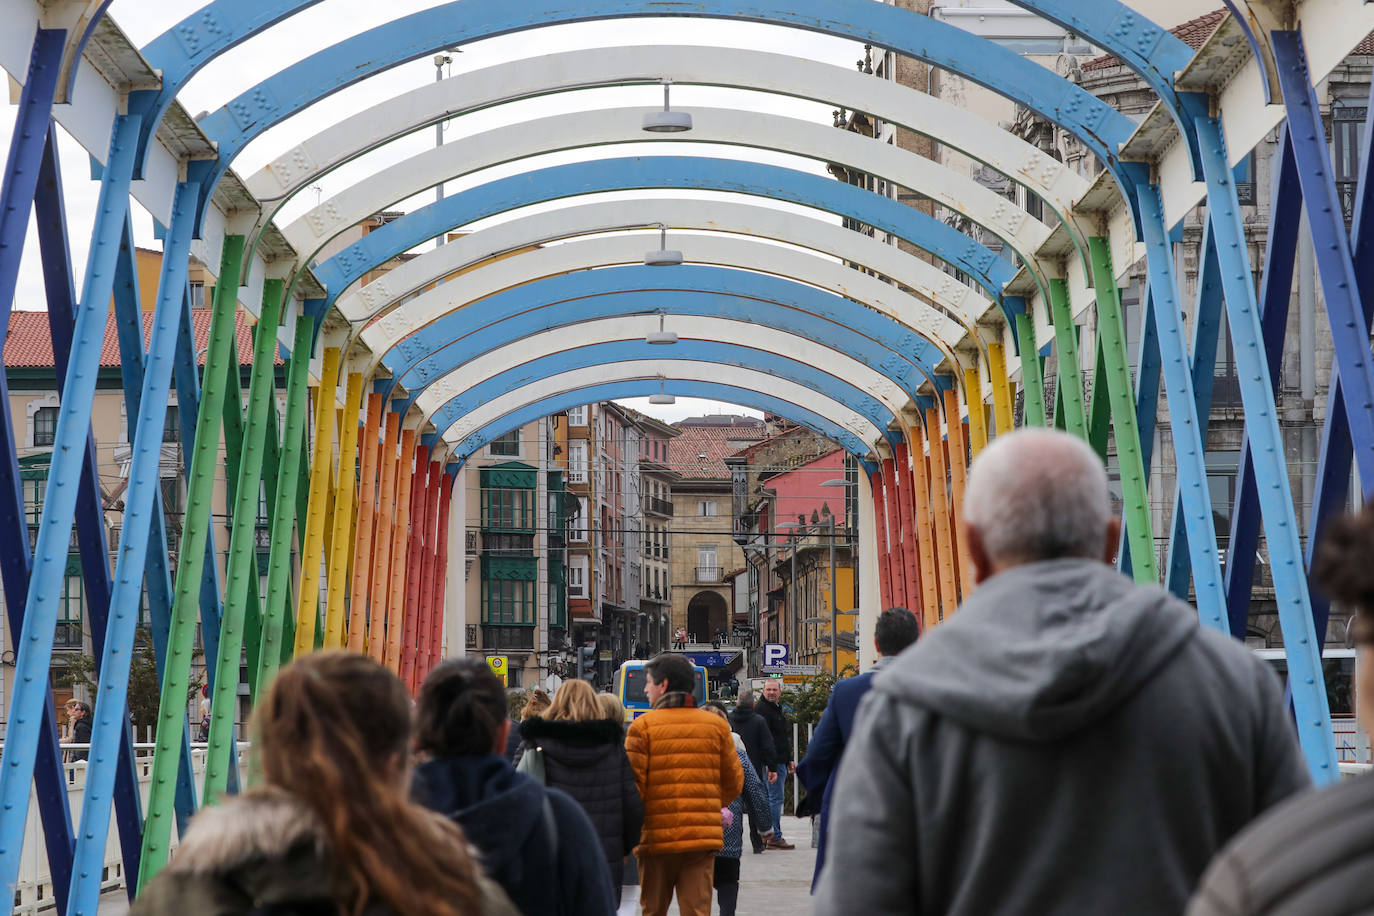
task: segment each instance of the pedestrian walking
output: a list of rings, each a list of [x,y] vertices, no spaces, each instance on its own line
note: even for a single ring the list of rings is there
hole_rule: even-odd
[[[626,712],[624,706],[614,694],[606,692],[597,694],[597,699],[602,708],[604,717],[618,724],[621,730],[622,741],[626,724]]]
[[[404,794],[412,736],[409,692],[390,671],[363,656],[338,651],[309,654],[282,669],[253,713],[254,750],[261,765],[262,785],[202,810],[192,821],[171,861],[132,903],[132,916],[150,916],[351,913],[372,916],[516,916],[517,912],[500,888],[482,874],[461,831],[445,819],[407,800]]]
[[[92,726],[90,707],[84,702],[73,699],[66,703],[65,710],[68,720],[68,739],[70,743],[86,745],[82,748],[74,748],[68,751],[66,755],[68,762],[85,761],[89,759],[89,746],[91,738]]]
[[[645,822],[637,857],[639,862],[642,916],[665,916],[675,893],[681,916],[710,916],[715,853],[724,845],[721,809],[729,806],[744,788],[744,775],[727,722],[694,706],[695,673],[691,662],[681,655],[664,652],[645,664],[646,692],[653,708],[631,724],[627,738],[627,750],[645,808]]]
[[[480,853],[485,869],[505,890],[524,916],[607,916],[616,909],[610,875],[595,829],[580,805],[561,790],[546,787],[514,769],[502,754],[509,726],[504,687],[481,658],[466,657],[448,660],[431,671],[421,689],[417,710],[417,746],[429,759],[416,767],[411,792],[417,801],[457,822]]]
[[[609,869],[617,907],[620,903],[625,859],[639,843],[644,810],[625,750],[623,723],[609,720],[590,683],[571,679],[560,685],[545,716],[528,720],[521,725],[522,754],[539,755],[546,786],[564,791],[582,806],[596,829]]]
[[[723,847],[715,856],[713,879],[719,916],[735,916],[738,899],[743,839],[742,818],[748,809],[751,822],[766,823],[769,813],[767,793],[747,752],[742,736],[733,731],[735,748],[745,779],[744,790],[722,812],[724,830]],[[704,704],[704,709],[729,721],[724,705],[715,700]],[[763,836],[766,840],[771,834],[771,830]]]
[[[1241,833],[1211,864],[1187,911],[1188,916],[1328,916],[1374,911],[1374,887],[1367,878],[1374,866],[1374,825],[1367,813],[1374,808],[1374,777],[1367,773],[1313,793],[1304,794],[1275,807]],[[1367,505],[1359,514],[1334,521],[1318,549],[1313,570],[1315,584],[1326,597],[1355,612],[1350,628],[1357,648],[1356,677],[1356,709],[1360,728],[1368,734],[1374,727],[1374,506]]]
[[[741,740],[756,774],[763,774],[761,780],[765,785],[779,778],[774,770],[779,763],[771,731],[766,721],[755,710],[755,699],[751,691],[745,690],[738,698],[736,709],[729,719],[733,730]],[[771,839],[774,829],[771,807],[766,807],[767,816],[757,815],[751,809],[749,817],[749,834],[753,852],[760,855],[765,849],[766,841],[762,835],[767,834]]]
[[[766,844],[768,849],[793,850],[795,845],[786,842],[782,829],[782,815],[784,804],[785,777],[796,770],[792,754],[791,724],[781,705],[781,683],[776,679],[771,679],[762,687],[763,699],[756,704],[756,710],[768,725],[773,739],[776,762],[768,768],[771,777],[766,779],[775,836]]]
[[[1033,428],[999,436],[975,460],[966,487],[962,516],[976,588],[962,606],[878,675],[863,702],[835,784],[830,823],[833,835],[816,897],[815,916],[847,914],[1180,913],[1213,854],[1258,814],[1310,783],[1278,685],[1267,666],[1236,640],[1198,625],[1197,612],[1156,585],[1137,585],[1112,566],[1119,535],[1102,460],[1085,442],[1060,432]]]
[[[809,799],[813,794],[820,799],[818,839],[812,886],[814,895],[823,867],[828,835],[829,818],[834,794],[833,788],[842,755],[852,733],[859,703],[872,687],[876,675],[891,664],[895,657],[918,639],[919,625],[914,615],[906,608],[894,607],[886,610],[879,616],[875,629],[876,662],[863,674],[840,680],[833,687],[824,712],[808,744],[806,753],[795,769]]]
[[[550,706],[552,701],[548,693],[541,688],[531,688],[526,691],[526,702],[521,711],[521,721],[532,718],[542,716]]]

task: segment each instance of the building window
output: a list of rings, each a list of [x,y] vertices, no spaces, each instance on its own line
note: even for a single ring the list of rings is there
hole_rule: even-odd
[[[1359,177],[1361,144],[1367,108],[1338,104],[1332,107],[1332,150],[1335,180],[1345,219],[1348,225],[1353,217],[1355,194]]]
[[[568,582],[568,597],[573,598],[583,598],[587,597],[586,581],[588,568],[588,562],[586,557],[574,558],[567,568]]]
[[[588,533],[587,530],[586,515],[583,509],[580,505],[577,510],[569,515],[568,523],[569,539],[575,541],[586,541]]]
[[[482,495],[482,527],[487,528],[514,530],[533,530],[535,526],[534,521],[534,490],[522,488],[493,488],[484,489]]]
[[[54,445],[58,416],[59,407],[39,407],[33,417],[34,427],[33,443],[34,447],[50,447]]]
[[[698,515],[704,517],[713,517],[717,515],[717,502],[714,500],[698,500]]]
[[[177,405],[170,405],[167,407],[162,438],[163,443],[174,443],[178,442],[180,438],[179,411]]]
[[[189,282],[189,290],[190,302],[192,308],[205,308],[205,284],[202,282]]]
[[[720,570],[717,560],[717,550],[715,546],[699,546],[698,550],[697,573],[697,582],[704,583],[712,583],[720,581]]]
[[[68,573],[64,583],[57,624],[54,635],[54,648],[81,649],[83,641],[82,625],[83,615],[84,583],[80,573],[79,563],[74,569],[69,566]]]
[[[520,453],[520,430],[518,429],[502,435],[491,441],[489,448],[489,454],[493,456],[519,457]]]
[[[535,581],[527,579],[484,579],[482,583],[482,611],[484,624],[505,625],[531,625],[535,624]]]
[[[583,441],[574,441],[569,443],[569,482],[574,483],[587,483],[587,443]]]
[[[568,422],[569,426],[585,426],[587,422],[587,409],[585,405],[570,408],[567,412]]]

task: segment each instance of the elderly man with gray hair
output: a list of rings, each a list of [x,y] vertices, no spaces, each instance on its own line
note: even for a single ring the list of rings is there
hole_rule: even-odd
[[[1112,567],[1121,526],[1111,513],[1106,474],[1098,456],[1084,442],[1051,430],[1024,430],[996,438],[972,467],[962,514],[977,587],[959,610],[879,674],[864,701],[838,777],[831,823],[832,847],[817,895],[815,914],[1059,914],[1180,912],[1213,854],[1257,814],[1309,784],[1276,678],[1240,643],[1198,626],[1196,612],[1157,586],[1137,586]]]

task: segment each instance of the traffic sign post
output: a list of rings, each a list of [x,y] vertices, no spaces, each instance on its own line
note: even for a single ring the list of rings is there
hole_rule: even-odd
[[[501,681],[503,686],[508,686],[508,657],[504,655],[493,655],[487,657],[486,661],[491,670]]]

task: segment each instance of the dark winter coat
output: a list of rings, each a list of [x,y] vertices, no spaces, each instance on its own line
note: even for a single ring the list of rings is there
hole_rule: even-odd
[[[846,678],[835,683],[820,721],[810,739],[803,759],[797,764],[796,773],[809,798],[820,798],[819,825],[812,889],[814,894],[824,864],[835,781],[843,752],[852,732],[859,704],[871,688],[877,672],[891,663],[893,659],[882,657],[867,671],[854,677]]]
[[[728,807],[733,814],[733,823],[723,831],[723,845],[716,858],[741,858],[743,845],[743,812],[747,809],[751,818],[758,824],[771,824],[771,812],[766,788],[750,760],[745,749],[741,746],[742,742],[737,740],[735,746],[744,776],[745,783],[743,791]]]
[[[791,725],[780,706],[765,699],[759,699],[756,705],[756,713],[762,717],[769,727],[776,753],[774,767],[784,766],[792,761]]]
[[[759,774],[765,773],[765,768],[778,766],[779,762],[771,731],[767,723],[754,708],[739,707],[735,709],[730,718],[732,729],[742,740],[754,769]]]
[[[85,714],[72,725],[71,743],[90,745],[92,731],[92,720],[90,714]],[[73,749],[70,755],[71,761],[81,761],[89,759],[89,748]]]
[[[1198,624],[1197,613],[1157,586],[1139,586],[1101,562],[1065,559],[1019,565],[982,582],[960,609],[874,677],[840,767],[831,814],[832,842],[817,893],[815,914],[1001,914],[1180,913],[1213,855],[1258,814],[1310,784],[1277,681],[1267,666],[1239,642]],[[893,850],[902,850],[902,868],[893,867]]]
[[[326,850],[323,827],[310,809],[281,789],[262,788],[229,798],[198,813],[172,859],[132,904],[130,916],[243,916],[272,913],[282,916],[314,916],[340,913],[340,904],[351,896],[346,874],[334,866]],[[491,880],[482,876],[478,881],[483,916],[520,916],[503,891]],[[393,916],[389,907],[375,901],[365,909],[365,916]]]
[[[1304,794],[1277,807],[1242,832],[1211,864],[1187,912],[1187,916],[1334,916],[1374,911],[1374,883],[1369,880],[1374,867],[1374,776],[1366,775],[1317,792]]]
[[[594,828],[578,803],[559,790],[546,788],[516,771],[503,756],[493,755],[437,759],[420,764],[415,770],[411,793],[416,801],[455,820],[479,853],[486,872],[504,889],[523,916],[609,916],[617,909],[608,870]]]
[[[625,750],[622,724],[608,720],[582,722],[554,721],[536,717],[521,723],[522,753],[537,747],[543,750],[547,786],[561,790],[577,801],[588,815],[600,839],[611,874],[613,886],[618,892],[623,882],[624,860],[639,843],[644,811],[643,806]]]

